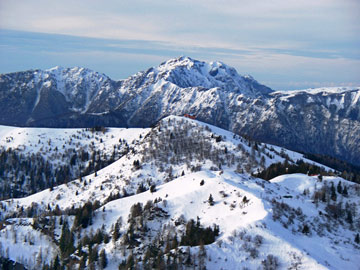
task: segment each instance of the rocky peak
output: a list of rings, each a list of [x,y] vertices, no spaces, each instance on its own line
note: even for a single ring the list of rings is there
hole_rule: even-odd
[[[168,81],[182,88],[197,87],[206,88],[204,89],[218,88],[227,92],[232,92],[251,97],[256,97],[265,96],[272,92],[271,89],[259,83],[250,76],[243,76],[237,73],[235,69],[221,62],[206,62],[195,60],[189,57],[182,57],[171,59],[161,64],[157,67],[148,71],[155,77],[155,81],[159,81],[161,79]]]

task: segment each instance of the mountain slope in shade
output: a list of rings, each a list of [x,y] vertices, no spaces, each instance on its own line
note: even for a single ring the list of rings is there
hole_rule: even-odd
[[[71,250],[67,263],[78,266],[86,255],[85,266],[99,268],[101,260],[92,261],[90,254],[105,251],[108,263],[106,269],[119,269],[119,264],[131,262],[131,255],[139,269],[162,262],[166,265],[176,264],[184,269],[205,266],[210,269],[356,269],[360,247],[354,240],[360,225],[360,213],[358,203],[359,185],[334,176],[319,177],[300,174],[284,175],[275,178],[268,182],[251,176],[241,170],[257,171],[264,156],[265,166],[286,159],[280,155],[289,157],[291,162],[303,159],[302,155],[270,145],[258,144],[256,149],[248,146],[253,143],[228,131],[193,120],[177,117],[168,117],[150,130],[138,131],[139,137],[129,145],[132,150],[111,165],[93,174],[24,198],[1,201],[0,231],[1,255],[23,264],[31,269],[38,269],[54,260],[56,255],[65,254],[62,235],[66,233],[66,224],[73,232],[74,246],[79,248]],[[192,218],[200,235],[200,228],[219,226],[219,233],[211,243],[189,245],[181,240],[190,227]],[[91,201],[91,221],[84,226],[78,224],[80,214],[75,209],[85,206],[87,201]],[[127,135],[124,129],[122,136],[131,138],[132,129]],[[148,248],[156,252],[146,256]],[[103,238],[96,236],[99,232],[103,233]],[[145,189],[139,191],[141,184]],[[155,188],[148,190],[155,183]],[[116,226],[118,234],[114,233]]]
[[[66,68],[56,67],[45,71],[39,70],[12,73],[8,74],[0,75],[0,98],[1,102],[0,121],[4,124],[24,126],[34,126],[39,119],[46,122],[48,126],[55,126],[60,125],[55,118],[68,117],[86,112],[90,103],[100,92],[111,88],[112,81],[104,75],[82,68]]]
[[[168,115],[194,114],[199,120],[242,134],[248,135],[258,140],[283,146],[294,150],[336,157],[356,165],[360,165],[360,88],[327,88],[282,92],[275,92],[265,86],[260,84],[250,76],[240,76],[235,69],[220,62],[207,63],[186,57],[180,57],[163,63],[158,66],[138,73],[124,80],[114,81],[103,75],[84,69],[77,68],[71,69],[56,68],[48,71],[31,71],[0,75],[0,123],[9,125],[53,127],[91,127],[95,125],[125,127],[149,127]]]

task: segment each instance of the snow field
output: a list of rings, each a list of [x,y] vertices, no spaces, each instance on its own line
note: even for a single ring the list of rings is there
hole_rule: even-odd
[[[149,200],[162,199],[156,205],[168,213],[167,217],[156,219],[149,223],[150,236],[153,236],[166,225],[173,224],[182,215],[186,221],[199,218],[203,226],[220,225],[220,234],[214,243],[206,246],[206,261],[207,269],[258,269],[269,254],[277,257],[279,269],[288,269],[296,266],[300,269],[357,269],[357,262],[360,257],[359,248],[353,244],[354,233],[344,225],[325,232],[320,237],[311,226],[312,234],[306,235],[297,229],[307,222],[312,226],[326,221],[325,217],[319,215],[319,211],[325,212],[325,205],[321,204],[317,207],[310,196],[325,183],[333,182],[336,187],[339,181],[349,186],[349,198],[340,198],[345,202],[358,204],[357,185],[346,181],[338,177],[325,177],[321,183],[316,177],[299,174],[278,176],[269,182],[236,172],[235,166],[224,165],[221,170],[210,169],[214,166],[209,160],[201,161],[202,169],[197,172],[192,172],[183,164],[173,166],[174,179],[169,182],[165,181],[166,172],[160,172],[152,162],[141,162],[141,168],[134,169],[134,161],[141,160],[140,152],[148,150],[148,135],[151,129],[110,129],[107,133],[98,135],[104,141],[94,140],[95,146],[112,152],[112,147],[120,138],[128,141],[132,150],[117,161],[93,174],[56,187],[51,192],[49,189],[24,198],[0,202],[7,205],[7,213],[16,212],[19,207],[27,208],[36,202],[44,211],[49,204],[53,209],[57,204],[62,211],[73,206],[81,207],[85,202],[99,200],[102,206],[95,213],[92,224],[76,236],[76,242],[85,235],[89,235],[102,228],[110,235],[113,226],[121,217],[123,221],[119,231],[124,234],[129,226],[127,222],[131,207],[139,202],[145,205]],[[50,262],[58,252],[58,248],[45,236],[31,227],[32,219],[7,219],[4,227],[0,228],[0,237],[3,253],[7,250],[10,258],[34,268],[40,248],[48,245],[47,258]],[[0,129],[0,140],[6,142],[6,138],[14,138],[7,146],[15,148],[30,143],[35,145],[39,139],[46,141],[51,138],[53,147],[62,145],[62,138],[78,134],[79,130],[24,129],[5,127]],[[236,153],[239,144],[250,154],[251,148],[246,141],[230,132],[186,118],[172,116],[163,120],[163,123],[185,121],[195,129],[199,126],[207,127],[202,135],[208,138],[212,135],[222,136],[222,140],[214,145],[215,149],[227,149],[231,153]],[[286,227],[278,220],[274,220],[275,211],[273,201],[286,204],[293,209],[301,208],[304,220],[295,217],[293,223]],[[105,249],[110,263],[106,269],[117,269],[120,262],[127,257],[122,255],[119,241],[115,243],[111,242],[99,244],[99,250]],[[284,158],[277,153],[283,152],[295,161],[303,158],[300,154],[268,144],[264,152],[273,154],[274,158],[265,157],[266,166],[276,162],[283,162]],[[136,187],[150,178],[156,185],[156,191],[152,193],[149,190],[135,195]],[[110,194],[121,193],[124,187],[131,196],[104,203]],[[18,234],[17,244],[10,236],[15,227]],[[34,241],[24,243],[24,237],[29,233]],[[192,255],[198,253],[199,247],[190,247]],[[179,232],[178,237],[184,230],[184,224],[176,227]],[[279,220],[285,220],[288,214],[285,210]],[[150,241],[146,237],[140,247],[146,246]],[[214,206],[209,204],[210,193],[214,200]],[[59,226],[56,231],[57,238],[62,233]],[[39,151],[39,146],[34,146],[31,151]],[[304,196],[304,190],[309,190],[309,194]],[[69,218],[70,228],[74,218]],[[199,161],[193,161],[190,165],[196,165]],[[78,142],[85,141],[80,135]],[[310,223],[318,217],[318,222]],[[260,148],[266,144],[259,144]],[[260,235],[262,240],[257,241]]]

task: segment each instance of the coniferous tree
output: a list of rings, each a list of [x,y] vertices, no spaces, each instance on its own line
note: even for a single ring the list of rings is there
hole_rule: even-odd
[[[156,192],[156,184],[152,184],[150,187],[150,192],[152,193]]]
[[[60,260],[58,255],[57,255],[51,267],[52,270],[61,270]]]
[[[155,268],[160,270],[165,269],[166,269],[165,264],[164,258],[163,257],[163,253],[161,251],[161,249],[156,258],[155,264]]]
[[[133,270],[135,265],[134,257],[132,253],[128,256],[126,263],[126,265],[125,269]]]
[[[93,246],[92,243],[89,243],[88,248],[89,246],[89,256],[88,261],[89,259],[89,264],[94,262],[98,261],[99,254],[98,253],[98,247],[97,245]]]
[[[213,206],[214,204],[214,200],[212,195],[211,193],[208,199],[208,202],[210,206]]]
[[[340,195],[341,194],[343,193],[343,189],[341,183],[341,181],[339,181],[337,187],[337,191]]]
[[[60,248],[62,260],[66,258],[75,251],[74,242],[74,236],[72,232],[70,232],[70,231],[67,220],[65,220],[62,227],[62,233],[59,242],[59,248]]]
[[[104,249],[102,249],[99,255],[100,259],[99,258],[99,263],[101,268],[104,269],[106,268],[108,263],[106,253]]]
[[[350,210],[347,211],[347,216],[346,221],[351,224],[353,223],[353,219],[352,214]]]
[[[330,195],[331,200],[336,201],[337,197],[335,189],[333,182],[331,184],[331,189],[330,187],[331,193],[331,197]]]
[[[343,196],[347,197],[348,195],[348,190],[346,185],[345,185],[342,192]]]
[[[302,232],[304,234],[309,234],[310,233],[310,229],[308,225],[306,223],[303,227]]]
[[[356,242],[354,243],[360,244],[360,237],[359,233],[357,233],[354,240]]]
[[[91,202],[87,202],[82,208],[77,210],[77,213],[75,217],[74,225],[77,226],[82,226],[82,228],[88,228],[86,227],[92,224],[93,208],[93,206]]]
[[[120,235],[120,227],[118,222],[116,222],[114,228],[114,230],[112,236],[113,241],[115,242],[119,239]]]
[[[146,189],[143,183],[141,182],[138,187],[136,193],[138,194],[146,191]]]
[[[189,266],[192,264],[191,253],[190,247],[188,247],[186,251],[187,256],[185,262],[186,265]]]

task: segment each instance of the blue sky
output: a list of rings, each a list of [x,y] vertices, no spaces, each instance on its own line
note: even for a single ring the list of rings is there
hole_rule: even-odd
[[[0,5],[0,73],[4,73],[36,68],[45,69],[58,65],[66,67],[79,66],[87,67],[106,74],[114,79],[121,79],[171,58],[183,55],[206,61],[220,61],[235,67],[240,74],[250,74],[259,81],[275,89],[296,89],[325,86],[360,86],[360,1],[356,0],[259,0],[248,1],[240,0],[201,0],[195,1],[185,0],[159,1],[137,0],[103,0],[52,1],[38,0],[1,0]]]

